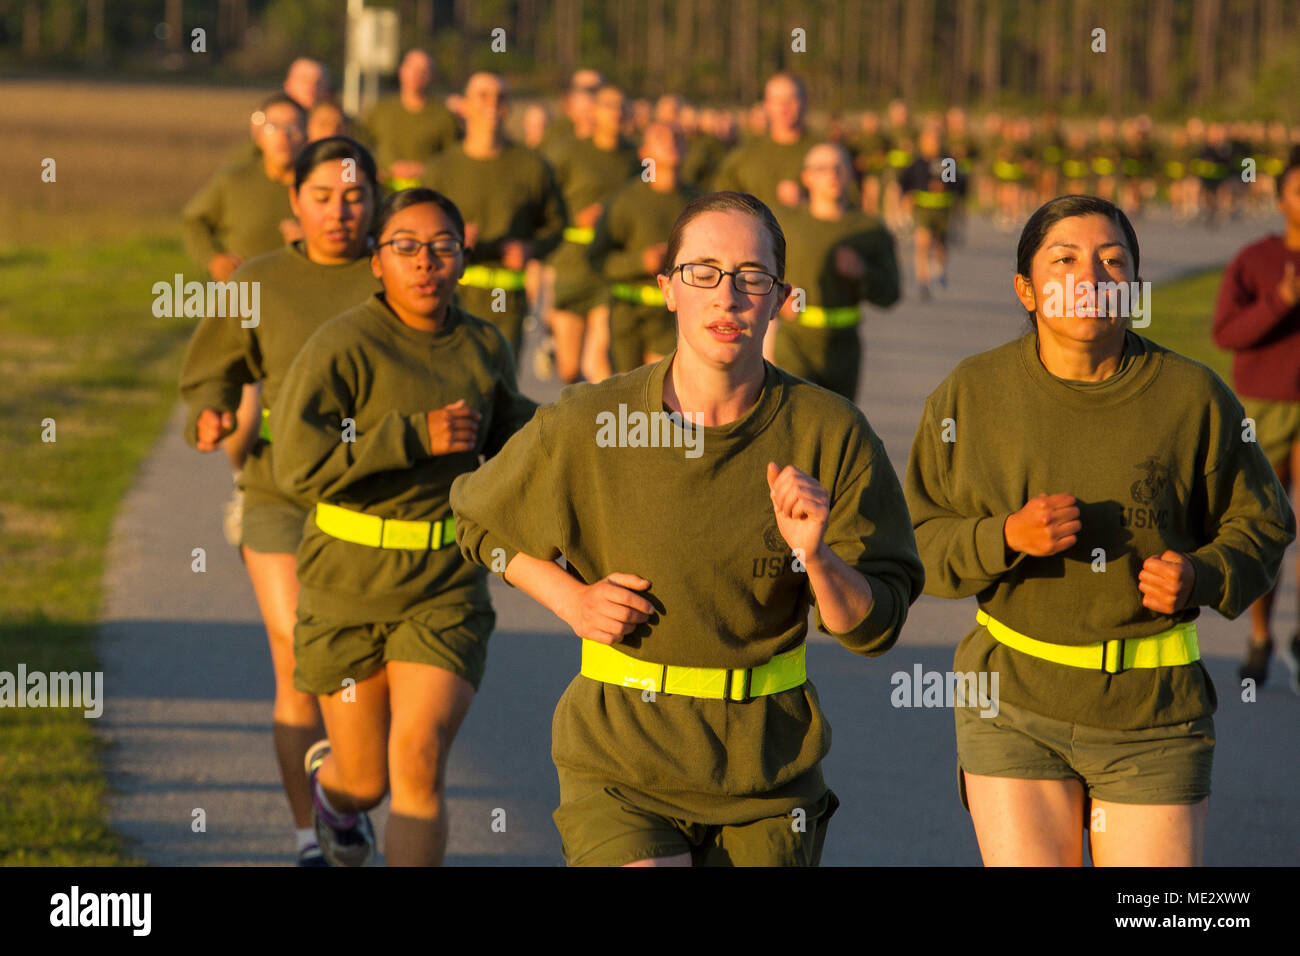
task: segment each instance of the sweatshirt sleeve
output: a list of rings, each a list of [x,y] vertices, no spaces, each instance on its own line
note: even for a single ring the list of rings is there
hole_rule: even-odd
[[[188,346],[180,377],[180,394],[187,407],[184,431],[185,440],[194,446],[197,441],[197,419],[204,409],[235,413],[239,405],[243,386],[256,380],[248,352],[250,342],[238,316],[206,316],[200,321]],[[239,279],[238,273],[232,279]]]
[[[225,175],[219,172],[204,185],[196,195],[187,203],[182,212],[184,242],[187,253],[204,271],[212,257],[223,251],[217,241],[217,232],[224,214]]]
[[[874,305],[883,308],[892,307],[900,298],[900,281],[894,237],[885,228],[878,228],[859,235],[855,244],[866,265],[866,274],[863,280],[863,297]]]
[[[499,346],[495,355],[497,371],[497,377],[493,400],[493,413],[483,452],[485,457],[490,458],[498,454],[513,435],[521,429],[532,419],[538,408],[537,403],[521,394],[518,389],[513,352],[503,333],[492,327]]]
[[[374,426],[355,429],[355,440],[344,440],[342,420],[354,417],[359,374],[354,356],[339,346],[335,337],[315,334],[292,361],[272,411],[271,429],[276,441],[272,476],[284,492],[305,502],[329,500],[342,493],[358,481],[383,472],[408,468],[433,455],[424,411],[405,415],[390,408]]]
[[[956,417],[946,404],[936,400],[937,393],[927,400],[911,452],[905,483],[905,494],[920,554],[926,570],[926,593],[944,598],[961,598],[978,593],[991,585],[1026,556],[1021,552],[1008,559],[1003,531],[1006,520],[1013,512],[994,514],[964,514],[950,494],[954,442],[943,441],[943,419]]]
[[[1238,424],[1245,415],[1234,396],[1224,393],[1220,402],[1237,406],[1228,413],[1234,417],[1223,424],[1220,459],[1205,477],[1205,544],[1189,555],[1196,573],[1189,606],[1211,606],[1231,620],[1274,586],[1285,550],[1296,536],[1296,519],[1287,496],[1266,456],[1255,441],[1242,441]]]
[[[626,241],[630,231],[625,220],[626,194],[620,193],[608,203],[596,225],[594,239],[588,249],[588,257],[593,268],[611,282],[618,282],[639,279],[646,273],[641,262],[641,249],[629,249]]]
[[[925,587],[925,573],[918,552],[901,486],[881,442],[870,434],[870,459],[865,467],[835,487],[824,541],[833,552],[867,579],[874,601],[866,617],[850,631],[839,633],[826,629],[819,607],[815,609],[816,626],[852,651],[865,656],[878,656],[896,643],[910,608]]]
[[[1259,290],[1247,277],[1245,267],[1245,251],[1233,259],[1223,276],[1216,302],[1212,334],[1215,344],[1224,349],[1238,350],[1251,348],[1260,344],[1284,325],[1293,325],[1300,312],[1300,308],[1288,305],[1282,300],[1275,286]]]
[[[561,554],[563,545],[556,503],[562,498],[559,476],[561,458],[549,442],[548,423],[552,408],[543,407],[505,443],[501,451],[474,471],[457,476],[450,490],[450,504],[455,515],[457,544],[467,561],[489,568],[504,578],[504,568],[519,552],[542,560],[553,560]]]

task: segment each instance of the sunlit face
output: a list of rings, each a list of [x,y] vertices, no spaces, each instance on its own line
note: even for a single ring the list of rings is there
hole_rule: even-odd
[[[498,125],[503,121],[507,107],[507,93],[504,80],[495,74],[485,72],[474,74],[467,83],[462,108],[467,123],[487,123]]]
[[[1102,342],[1122,333],[1128,322],[1128,316],[1107,313],[1107,296],[1098,293],[1097,283],[1127,283],[1135,280],[1132,255],[1121,227],[1108,217],[1099,213],[1059,219],[1049,230],[1032,261],[1030,283],[1017,275],[1015,283],[1018,297],[1027,310],[1036,310],[1040,337],[1048,333],[1057,340],[1079,343]]]
[[[758,295],[736,291],[733,276],[724,276],[716,287],[710,289],[688,286],[678,269],[668,278],[659,277],[669,310],[677,314],[679,350],[690,352],[705,364],[721,369],[761,354],[763,338],[769,323],[789,294],[790,286],[778,281],[767,295]],[[767,232],[756,218],[742,211],[728,210],[702,213],[685,226],[673,266],[692,263],[710,264],[725,271],[754,270],[776,275],[776,263]]]
[[[426,93],[433,79],[433,69],[432,62],[428,55],[418,51],[410,51],[403,60],[399,69],[399,83],[402,91],[422,96]]]
[[[374,187],[355,166],[340,159],[323,162],[316,165],[298,189],[290,191],[291,206],[302,227],[309,255],[314,261],[341,261],[355,259],[361,255],[374,210]]]
[[[335,104],[321,104],[312,110],[309,116],[307,128],[307,141],[312,142],[317,140],[346,134],[346,130],[343,113]]]
[[[436,256],[427,245],[412,256],[402,256],[387,242],[405,237],[427,242],[443,239],[463,240],[449,217],[437,204],[426,202],[405,208],[393,215],[385,226],[371,261],[372,273],[382,282],[386,299],[394,312],[432,319],[441,316],[452,298],[464,269],[464,249],[449,257]]]
[[[1278,200],[1279,209],[1290,227],[1300,229],[1300,169],[1293,169],[1286,175]]]
[[[286,168],[292,164],[307,139],[301,113],[288,103],[275,103],[264,112],[262,122],[257,125],[257,143],[264,156],[281,167]]]
[[[320,64],[312,60],[296,60],[291,66],[284,84],[284,91],[306,109],[310,109],[316,105],[325,94],[327,85],[325,72]]]
[[[802,175],[803,184],[811,196],[837,199],[842,196],[851,179],[851,172],[843,151],[829,144],[821,144],[810,149],[805,158]]]
[[[605,87],[597,94],[595,103],[594,118],[597,129],[607,134],[616,133],[620,129],[624,115],[625,105],[624,95],[618,90],[612,87]]]
[[[805,103],[796,84],[790,78],[777,76],[769,80],[765,88],[763,110],[770,128],[788,129],[795,127],[801,122]]]
[[[656,167],[664,169],[676,169],[680,164],[684,148],[681,136],[670,126],[660,123],[654,123],[646,128],[640,153],[642,159],[653,159]]]

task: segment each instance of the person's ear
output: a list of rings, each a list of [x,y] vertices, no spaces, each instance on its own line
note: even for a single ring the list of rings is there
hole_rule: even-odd
[[[299,201],[298,187],[294,186],[288,189],[291,208],[294,218],[301,220],[301,211]]]
[[[1017,273],[1014,277],[1014,287],[1017,297],[1027,312],[1032,313],[1036,311],[1036,299],[1034,290],[1030,279]]]
[[[372,248],[370,260],[371,269],[373,277],[382,281],[382,269],[380,259],[380,254],[378,248]],[[372,239],[368,242],[373,243]]]
[[[665,298],[665,306],[671,312],[677,312],[677,306],[671,280],[671,277],[660,274],[655,277],[658,285]]]

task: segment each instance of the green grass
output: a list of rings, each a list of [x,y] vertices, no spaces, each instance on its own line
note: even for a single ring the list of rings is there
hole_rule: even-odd
[[[188,267],[176,240],[145,238],[124,241],[0,249],[0,414],[0,537],[0,671],[14,672],[21,661],[31,671],[99,671],[95,641],[106,545],[118,505],[164,424],[174,400],[179,362],[193,322],[153,317],[151,284]],[[0,865],[120,865],[137,863],[108,824],[99,744],[81,710],[0,708]],[[54,419],[56,441],[42,442],[42,419]]]
[[[1212,368],[1226,382],[1231,383],[1231,353],[1216,348],[1211,337],[1214,306],[1223,270],[1210,270],[1152,287],[1151,324],[1147,328],[1138,330],[1143,336]]]

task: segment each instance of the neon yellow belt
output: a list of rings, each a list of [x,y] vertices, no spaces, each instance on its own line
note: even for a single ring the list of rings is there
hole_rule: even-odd
[[[563,231],[563,240],[582,245],[590,244],[594,240],[595,232],[594,227],[566,227]]]
[[[259,437],[266,442],[271,442],[271,433],[269,424],[270,416],[270,410],[264,407],[261,410],[261,422],[259,430]]]
[[[977,622],[986,627],[996,640],[1023,653],[1060,664],[1115,674],[1127,669],[1185,665],[1200,659],[1196,622],[1187,622],[1160,633],[1140,638],[1110,640],[1082,646],[1069,646],[1040,641],[1015,631],[991,617],[982,610],[977,610]]]
[[[625,283],[614,283],[611,290],[614,297],[621,301],[650,306],[666,306],[664,295],[657,285],[640,285]]]
[[[421,186],[421,179],[412,177],[394,177],[389,178],[388,185],[389,190],[394,192]]]
[[[589,640],[582,640],[581,674],[590,679],[641,690],[711,699],[741,701],[784,691],[806,683],[805,645],[775,656],[765,664],[749,669],[736,669],[674,666],[638,660],[608,645]]]
[[[887,154],[887,161],[890,166],[896,168],[903,168],[907,166],[911,163],[912,157],[911,153],[907,151],[898,149],[890,149]]]
[[[1005,180],[1017,180],[1024,177],[1024,169],[1020,164],[999,160],[994,162],[993,167],[993,173],[997,178]]]
[[[918,191],[913,198],[917,206],[929,209],[938,209],[947,208],[953,205],[954,201],[953,194],[946,192],[938,193],[927,191]]]
[[[500,267],[491,267],[483,265],[471,265],[466,267],[459,284],[476,288],[487,289],[501,288],[510,291],[522,290],[524,286],[524,272]]]
[[[371,547],[392,549],[437,550],[455,542],[455,516],[436,521],[411,521],[381,518],[321,502],[315,507],[315,523],[320,530],[339,539]]]
[[[858,306],[851,306],[827,308],[812,306],[807,306],[804,310],[796,313],[799,324],[814,328],[845,328],[855,326],[860,318],[860,312]]]

